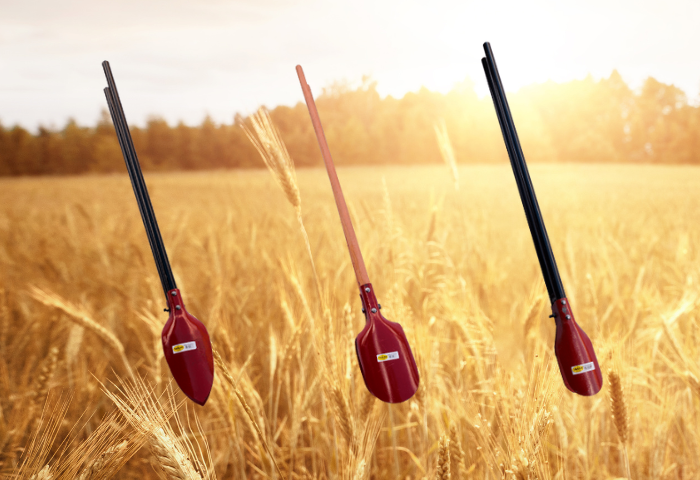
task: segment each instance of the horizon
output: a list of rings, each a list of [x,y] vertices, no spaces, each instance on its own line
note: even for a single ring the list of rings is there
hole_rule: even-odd
[[[71,117],[80,125],[95,125],[105,104],[102,92],[105,82],[100,62],[110,60],[131,124],[144,125],[149,116],[159,116],[171,124],[197,125],[207,114],[217,123],[230,123],[237,112],[247,116],[261,106],[292,106],[303,100],[293,66],[301,64],[314,91],[343,80],[356,85],[364,74],[377,81],[379,94],[399,98],[422,87],[444,93],[469,77],[480,97],[488,94],[480,64],[483,41],[492,42],[507,92],[516,92],[525,86],[550,80],[560,83],[592,76],[597,80],[617,70],[632,89],[638,89],[648,76],[682,89],[694,105],[700,93],[700,67],[688,61],[700,39],[694,20],[700,13],[700,5],[688,0],[640,7],[636,1],[589,2],[585,5],[563,5],[547,0],[525,5],[510,0],[486,5],[442,0],[427,7],[419,2],[323,2],[319,0],[279,0],[226,2],[221,0],[167,2],[163,0],[125,1],[116,8],[105,2],[73,1],[68,6],[43,0],[16,2],[0,0],[0,70],[0,120],[5,127],[17,124],[29,130],[62,125]]]
[[[236,115],[242,115],[245,119],[263,107],[271,111],[279,107],[285,107],[292,108],[300,104],[305,105],[304,101],[301,99],[292,104],[266,105],[260,105],[249,112],[234,111],[230,114],[228,119],[217,119],[207,112],[198,120],[188,122],[181,119],[171,119],[155,112],[146,115],[138,121],[129,121],[130,126],[143,129],[148,127],[149,122],[155,120],[161,120],[166,122],[168,126],[175,127],[181,124],[190,127],[199,127],[208,119],[218,126],[234,125]],[[66,117],[61,125],[39,123],[33,126],[22,125],[18,123],[10,124],[4,122],[0,113],[0,126],[7,129],[18,126],[35,135],[42,128],[56,132],[61,131],[69,122],[74,122],[80,127],[93,128],[98,124],[104,115],[110,116],[106,104],[98,107],[98,111],[91,123],[82,123],[72,116]],[[461,85],[470,85],[479,100],[490,99],[490,93],[477,87],[477,83],[469,77],[455,83],[451,89],[446,91],[433,90],[423,85],[397,96],[390,93],[384,93],[376,81],[376,90],[382,100],[390,97],[399,100],[410,94],[418,94],[421,90],[426,89],[431,92],[445,95],[461,88]],[[515,90],[506,89],[509,94],[516,95],[527,89],[545,85],[549,83],[553,85],[564,85],[568,83],[585,80],[590,77],[596,83],[611,77],[616,71],[619,75],[618,69],[614,69],[607,75],[596,77],[589,73],[582,77],[561,81],[549,79],[524,85]],[[362,87],[362,81],[352,82],[343,79],[334,81],[320,88],[317,97],[321,95],[320,91],[330,88],[337,84],[349,85],[353,91]],[[700,94],[694,98],[684,91],[687,96],[688,106],[700,107]],[[633,93],[637,95],[641,93],[642,84],[633,86],[620,74],[620,76]],[[130,101],[121,97],[122,102],[129,108]],[[677,86],[670,82],[669,86]],[[371,77],[367,80],[374,81]],[[655,78],[650,76],[645,78]]]

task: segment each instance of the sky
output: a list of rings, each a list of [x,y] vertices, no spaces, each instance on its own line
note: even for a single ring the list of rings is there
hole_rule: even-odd
[[[697,0],[648,1],[644,0],[531,1],[517,0],[498,1],[326,0],[116,0],[0,0],[0,122],[6,127],[16,123],[33,130],[40,125],[60,129],[70,117],[82,125],[94,125],[106,103],[102,90],[106,83],[100,62],[109,59],[129,123],[144,125],[150,116],[159,116],[174,124],[179,121],[196,126],[208,115],[219,123],[231,123],[236,112],[248,115],[260,106],[293,105],[304,100],[294,68],[301,63],[314,94],[337,81],[359,82],[364,74],[377,81],[380,94],[400,97],[423,86],[444,93],[469,77],[480,95],[488,93],[481,63],[483,41],[491,41],[506,91],[513,91],[536,82],[608,77],[614,68],[635,89],[649,76],[682,88],[695,103],[700,95],[700,63],[698,59],[700,4]]]

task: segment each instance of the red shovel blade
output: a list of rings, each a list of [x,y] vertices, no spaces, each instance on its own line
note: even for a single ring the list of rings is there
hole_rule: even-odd
[[[178,289],[172,289],[168,296],[170,311],[170,316],[162,332],[162,341],[164,354],[172,374],[183,393],[197,404],[204,405],[208,398],[213,384],[214,372],[213,355],[209,335],[204,325],[196,318],[187,312]]]
[[[379,312],[380,307],[376,298],[371,284],[361,285],[361,296],[367,320],[365,327],[356,338],[356,351],[361,371],[367,388],[375,396],[386,403],[399,403],[410,399],[415,393],[419,385],[419,373],[407,339],[401,326],[384,318]]]
[[[564,383],[569,390],[580,395],[589,396],[594,395],[600,391],[603,381],[602,374],[591,341],[582,329],[576,323],[568,301],[565,297],[555,301],[552,305],[553,313],[556,323],[555,353],[557,358]]]

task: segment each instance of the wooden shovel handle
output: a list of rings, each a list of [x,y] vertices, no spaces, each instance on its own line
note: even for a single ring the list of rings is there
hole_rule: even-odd
[[[321,152],[327,171],[332,188],[351,259],[356,276],[359,285],[364,285],[370,283],[359,245],[350,217],[349,213],[336,172],[334,165],[310,88],[305,79],[302,67],[298,65],[296,68],[317,139],[320,147]]]

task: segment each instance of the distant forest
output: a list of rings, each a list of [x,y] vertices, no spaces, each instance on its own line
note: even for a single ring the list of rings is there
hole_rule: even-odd
[[[508,96],[526,157],[531,162],[616,162],[700,164],[700,107],[691,105],[682,90],[649,77],[639,91],[632,91],[615,70],[608,78],[597,81],[590,77],[564,83],[549,82],[530,86]],[[458,84],[447,94],[432,92],[425,88],[400,98],[380,97],[373,82],[365,78],[360,86],[353,88],[340,82],[324,90],[316,101],[334,159],[341,165],[382,164],[421,164],[442,162],[434,128],[435,123],[445,121],[458,164],[507,162],[506,152],[490,97],[479,98],[469,80]],[[70,121],[59,132],[41,127],[35,135],[19,126],[7,127],[0,124],[0,176],[78,174],[92,172],[121,172],[125,167],[109,115],[104,111],[97,126],[85,127]],[[200,126],[172,125],[157,117],[150,118],[145,128],[131,127],[136,150],[144,170],[158,171],[222,169],[244,167],[261,167],[263,163],[241,128],[247,119],[237,114],[230,124],[217,124],[207,117]],[[297,166],[321,165],[321,159],[306,106],[300,103],[293,107],[279,106],[269,112]]]

